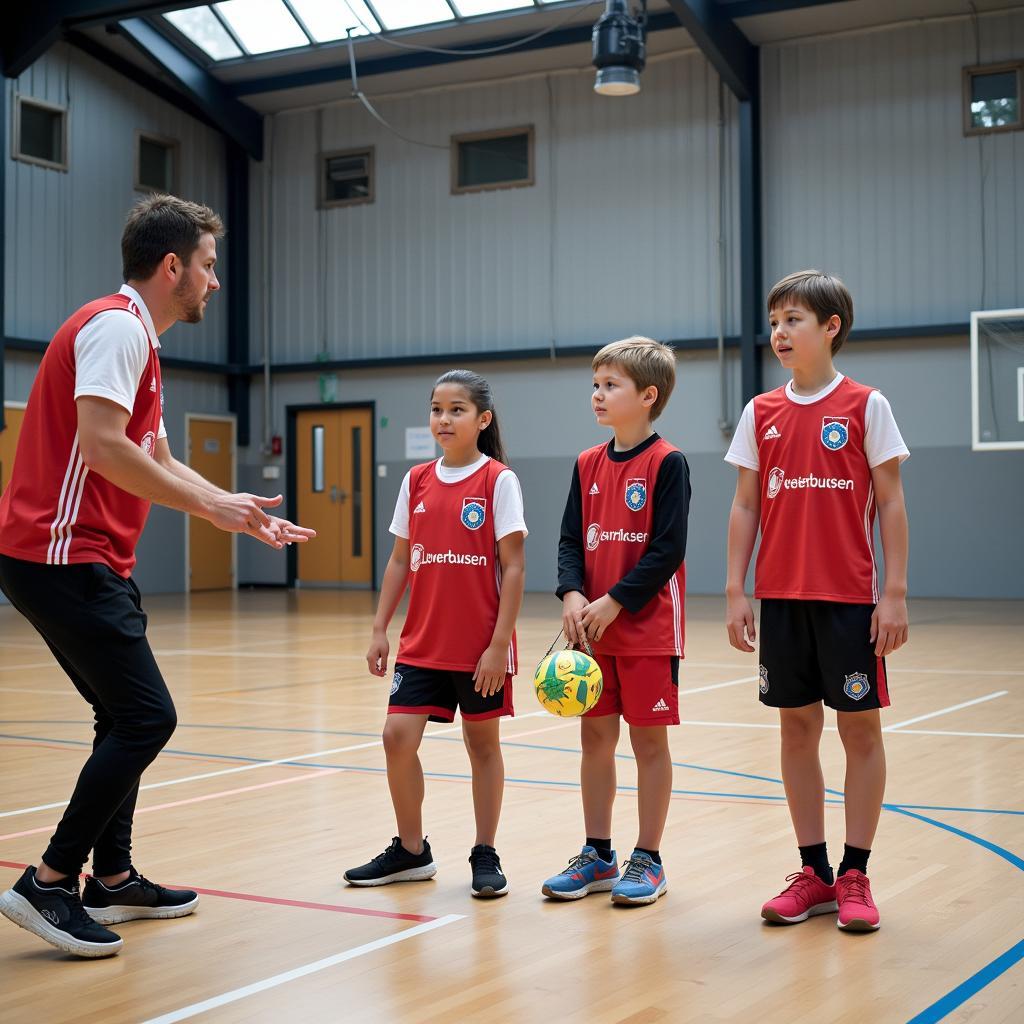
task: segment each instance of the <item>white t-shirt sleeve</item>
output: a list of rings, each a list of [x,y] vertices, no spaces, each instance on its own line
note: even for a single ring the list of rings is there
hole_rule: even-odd
[[[495,539],[500,541],[504,537],[514,532],[521,532],[525,538],[528,534],[524,513],[524,507],[520,484],[514,472],[507,469],[499,473],[494,490],[494,521]]]
[[[737,467],[747,468],[756,472],[759,471],[759,458],[755,432],[755,425],[753,401],[746,403],[729,449],[725,457],[725,461]]]
[[[126,310],[108,310],[98,314],[82,327],[75,339],[76,379],[74,397],[93,396],[113,401],[131,414],[144,371],[148,362],[151,345],[145,327],[138,317]]]
[[[889,401],[878,391],[872,391],[868,399],[865,411],[865,431],[864,448],[869,467],[874,468],[894,458],[899,458],[901,463],[911,455],[902,437],[894,418]]]
[[[408,540],[410,533],[409,513],[410,493],[410,472],[407,472],[403,479],[396,504],[392,522],[389,529],[392,534],[399,538]]]
[[[160,421],[158,432],[158,439],[164,439],[167,435],[166,427],[165,426],[163,416],[161,416]]]

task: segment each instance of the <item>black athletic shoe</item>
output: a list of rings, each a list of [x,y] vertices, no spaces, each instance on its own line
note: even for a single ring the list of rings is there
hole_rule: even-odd
[[[199,899],[197,892],[186,890],[170,890],[151,882],[131,867],[129,878],[119,885],[108,887],[96,878],[91,877],[86,880],[82,896],[82,902],[86,911],[93,920],[104,925],[116,924],[137,919],[166,919],[182,917],[190,914],[196,909]]]
[[[472,896],[480,898],[493,898],[505,895],[508,891],[507,880],[501,869],[500,859],[494,847],[481,844],[472,848],[469,859],[472,869]]]
[[[29,866],[12,888],[0,895],[0,912],[10,920],[60,949],[81,957],[94,958],[113,956],[121,950],[123,943],[119,936],[93,921],[84,910],[79,894],[78,879],[68,877],[55,884],[45,885],[35,880],[35,867]]]
[[[344,880],[353,886],[375,886],[404,881],[427,880],[436,874],[436,866],[433,861],[429,843],[424,839],[422,854],[415,855],[406,850],[402,845],[399,837],[394,837],[390,846],[383,852],[364,865],[345,871]]]

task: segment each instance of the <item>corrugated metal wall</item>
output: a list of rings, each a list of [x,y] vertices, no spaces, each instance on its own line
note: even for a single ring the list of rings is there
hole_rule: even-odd
[[[766,285],[794,269],[818,265],[840,273],[855,294],[857,327],[966,323],[971,309],[1017,307],[1024,299],[1024,131],[969,138],[963,135],[962,67],[1019,58],[1024,54],[1024,10],[996,15],[928,21],[881,30],[763,47],[765,264]]]
[[[48,341],[63,318],[89,299],[117,290],[121,283],[120,237],[126,212],[142,194],[134,189],[135,131],[144,130],[180,141],[179,194],[224,211],[226,196],[223,144],[219,135],[76,49],[61,44],[53,48],[15,81],[4,80],[4,101],[10,105],[13,92],[69,107],[69,170],[64,172],[10,160],[6,180],[6,334],[17,337]],[[214,300],[202,325],[175,328],[164,337],[164,354],[213,361],[226,360],[226,304]],[[222,243],[218,273],[225,273]]]
[[[272,126],[271,315],[274,362],[308,361],[324,350],[336,359],[454,353],[598,343],[638,331],[662,338],[710,336],[718,330],[715,296],[718,168],[718,80],[702,57],[694,53],[654,61],[645,72],[642,94],[624,101],[594,95],[592,70],[428,92],[376,101],[381,114],[407,136],[443,145],[440,150],[411,145],[383,129],[362,107],[350,103],[274,117]],[[449,140],[451,134],[525,125],[535,126],[535,186],[451,196]],[[316,152],[375,145],[377,197],[372,204],[322,211],[316,209]],[[736,253],[735,188],[727,185],[730,251]],[[728,159],[733,159],[734,104],[726,100],[730,127]],[[260,322],[259,295],[254,294],[254,323]],[[734,311],[726,331],[737,330]]]

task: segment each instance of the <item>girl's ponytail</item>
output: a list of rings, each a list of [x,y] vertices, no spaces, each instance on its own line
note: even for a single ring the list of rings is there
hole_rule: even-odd
[[[478,446],[481,452],[499,462],[507,465],[507,459],[502,441],[491,388],[486,379],[471,371],[463,369],[454,369],[444,373],[435,381],[434,388],[443,384],[456,384],[466,390],[472,403],[479,412],[489,411],[492,415],[491,422],[479,435]]]

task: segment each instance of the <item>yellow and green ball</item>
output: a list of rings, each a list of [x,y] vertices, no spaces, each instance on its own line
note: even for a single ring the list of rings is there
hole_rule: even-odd
[[[572,717],[579,716],[592,709],[599,699],[602,689],[602,674],[596,660],[581,651],[564,650],[545,657],[538,666],[534,678],[535,691],[541,704],[548,712],[561,717]]]

